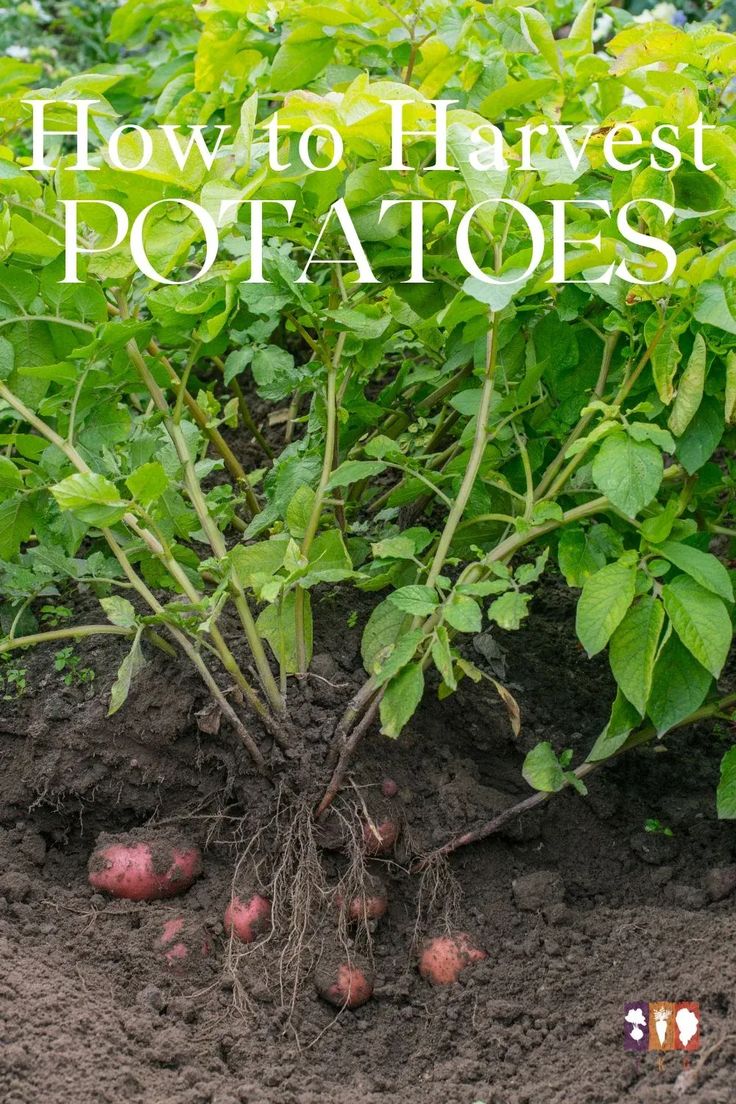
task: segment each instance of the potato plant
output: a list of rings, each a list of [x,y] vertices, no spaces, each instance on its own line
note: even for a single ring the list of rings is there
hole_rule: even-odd
[[[489,676],[469,659],[463,642],[485,629],[513,632],[531,615],[534,588],[545,574],[559,575],[578,594],[577,635],[589,657],[607,651],[617,690],[609,722],[579,769],[543,743],[526,758],[524,777],[543,794],[576,785],[593,765],[701,716],[731,716],[736,699],[718,688],[732,644],[736,385],[735,138],[730,122],[736,38],[716,25],[633,24],[626,11],[610,9],[616,35],[602,50],[593,43],[597,3],[526,7],[473,0],[252,1],[127,0],[112,16],[111,39],[120,59],[42,88],[37,65],[0,58],[0,569],[3,594],[1,651],[103,633],[126,636],[131,644],[112,691],[110,710],[120,709],[150,645],[188,657],[262,773],[270,773],[259,730],[288,745],[289,687],[311,663],[314,587],[352,587],[376,596],[361,642],[367,679],[337,725],[321,812],[335,799],[359,741],[375,720],[386,738],[399,738],[437,674],[441,698]],[[78,100],[90,101],[90,164],[80,170],[70,138],[47,136],[48,166],[30,171],[32,100],[46,100],[45,128],[64,133],[78,125]],[[101,623],[43,628],[34,610],[72,585],[99,596]],[[503,162],[472,167],[473,131],[490,122],[502,133]],[[736,817],[736,750],[725,755],[718,811]],[[129,228],[145,209],[145,271],[110,205],[124,206]],[[162,127],[178,127],[180,153],[197,124],[213,157],[191,148],[183,169]],[[614,170],[604,155],[606,135],[616,123],[635,128]],[[107,143],[116,127],[131,124],[117,145],[134,163],[148,141],[150,157],[136,172],[120,168]],[[397,101],[404,101],[410,130],[397,168],[391,123]],[[193,202],[215,215],[226,202],[214,256]],[[458,222],[480,204],[466,241],[480,276],[470,272],[458,249]],[[435,168],[440,111],[446,110],[448,167]],[[280,440],[263,433],[263,406],[279,411]],[[668,158],[655,132],[665,121],[679,136]],[[534,249],[521,206],[538,220],[544,249]],[[666,242],[676,258],[667,278],[655,240]],[[249,200],[264,202],[261,250]],[[231,609],[243,639],[228,639],[221,625]],[[519,709],[505,686],[495,684],[516,726]],[[555,200],[573,200],[562,236]],[[528,160],[523,126],[538,127]],[[243,443],[260,456],[255,466],[243,464]],[[228,683],[239,687],[243,710],[225,693]],[[425,201],[420,226],[408,201]],[[615,214],[628,203],[629,230]],[[342,201],[350,224],[333,215]]]

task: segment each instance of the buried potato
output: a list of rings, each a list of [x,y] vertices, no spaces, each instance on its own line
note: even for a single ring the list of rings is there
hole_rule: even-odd
[[[363,886],[355,892],[347,895],[338,889],[335,898],[336,905],[349,921],[358,923],[361,921],[378,920],[386,913],[388,906],[388,897],[385,885],[379,878],[368,876]]]
[[[116,897],[139,901],[152,901],[172,897],[187,890],[202,872],[201,852],[197,846],[183,839],[149,831],[145,833],[131,833],[115,837],[103,834],[98,838],[97,845],[88,862],[88,881],[94,888]]]
[[[227,936],[231,935],[245,943],[252,943],[260,936],[268,933],[271,929],[271,901],[259,893],[253,892],[233,896],[225,911],[224,920],[224,926]]]
[[[163,921],[157,920],[155,944],[156,951],[163,959],[167,966],[178,971],[209,956],[211,952],[211,946],[207,932],[201,924],[183,915],[175,915]]]
[[[422,977],[436,985],[452,984],[458,980],[461,973],[469,966],[487,958],[487,952],[480,948],[470,935],[463,931],[431,938],[422,945],[419,956],[419,971]]]
[[[400,829],[398,821],[390,813],[373,819],[367,820],[363,823],[362,834],[365,853],[371,856],[382,856],[390,854],[394,849],[399,837]]]
[[[315,987],[320,997],[339,1009],[355,1009],[366,1003],[373,996],[374,978],[372,969],[366,960],[356,957],[348,957],[346,953],[334,952],[323,957],[319,964],[315,973]]]

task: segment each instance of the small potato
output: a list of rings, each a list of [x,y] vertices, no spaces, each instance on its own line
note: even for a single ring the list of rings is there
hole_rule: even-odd
[[[369,878],[362,891],[347,899],[343,894],[338,892],[336,896],[336,903],[340,911],[345,913],[350,921],[358,923],[365,920],[378,920],[386,913],[388,906],[388,898],[385,886],[379,878]]]
[[[363,826],[363,841],[366,854],[373,856],[386,855],[393,851],[399,836],[399,826],[397,822],[389,817],[383,817],[372,822],[366,822]]]
[[[399,788],[397,782],[393,779],[388,777],[384,779],[381,787],[383,796],[390,799],[395,797],[398,793]]]
[[[139,901],[152,901],[172,897],[183,892],[191,886],[202,870],[201,852],[195,845],[182,841],[173,842],[168,839],[135,840],[131,835],[117,839],[102,836],[88,863],[89,883],[95,888],[116,897]]]
[[[252,943],[260,936],[271,930],[271,901],[256,892],[249,896],[233,896],[225,911],[224,920],[224,925],[226,933],[235,937],[245,943]]]
[[[315,976],[315,986],[319,995],[335,1007],[353,1009],[360,1007],[370,999],[373,993],[374,980],[372,972],[367,962],[357,959],[347,961],[337,956],[321,960]]]
[[[199,924],[189,921],[182,915],[163,922],[160,936],[157,941],[157,947],[163,953],[163,957],[168,967],[179,968],[195,959],[208,957],[211,950],[206,933]]]
[[[435,937],[424,943],[419,955],[419,971],[422,977],[436,985],[443,985],[455,983],[464,969],[472,964],[488,957],[486,952],[480,948],[467,933],[461,932]]]

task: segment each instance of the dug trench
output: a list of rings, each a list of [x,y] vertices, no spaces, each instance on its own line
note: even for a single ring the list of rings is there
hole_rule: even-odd
[[[552,585],[537,596],[528,629],[504,636],[499,650],[480,639],[475,659],[503,678],[522,708],[522,731],[517,738],[490,684],[461,686],[457,695],[440,703],[430,694],[404,738],[392,743],[374,732],[364,741],[334,820],[352,825],[354,811],[389,799],[404,830],[395,854],[367,863],[388,885],[389,908],[372,933],[375,996],[359,1010],[338,1012],[316,994],[311,976],[321,953],[328,954],[338,924],[324,891],[344,874],[348,860],[329,833],[299,844],[280,877],[298,878],[300,859],[317,856],[308,911],[328,902],[300,949],[299,971],[280,932],[250,947],[231,945],[222,928],[235,868],[267,882],[281,859],[289,824],[288,799],[277,816],[274,788],[256,776],[184,667],[154,654],[122,711],[107,719],[107,695],[122,653],[112,638],[79,645],[79,656],[97,672],[93,685],[65,687],[47,650],[24,654],[27,691],[0,707],[0,1096],[4,1104],[344,1104],[396,1101],[405,1104],[606,1104],[684,1099],[710,1104],[732,1101],[736,1052],[736,891],[736,829],[715,819],[714,792],[725,735],[712,725],[683,731],[661,748],[642,748],[591,777],[589,797],[562,794],[490,839],[455,853],[442,877],[421,879],[407,870],[411,859],[529,794],[519,772],[525,751],[544,738],[582,758],[606,719],[611,690],[604,665],[587,661],[575,643],[570,600]],[[326,742],[360,677],[359,640],[364,617],[327,590],[320,596],[311,674],[291,691],[290,706],[299,733],[279,769],[308,807],[326,782]],[[182,897],[151,903],[109,899],[87,884],[87,863],[98,835],[148,827],[152,833],[182,832],[202,846],[204,873]],[[700,1002],[703,1044],[687,1065],[680,1054],[632,1056],[623,1050],[623,1003],[641,999]],[[488,952],[452,985],[432,987],[416,971],[416,943],[447,923],[470,934]],[[191,953],[182,961],[166,957],[163,927],[178,919]],[[342,925],[342,937],[364,954],[368,943]],[[395,798],[380,797],[386,777],[398,783]]]

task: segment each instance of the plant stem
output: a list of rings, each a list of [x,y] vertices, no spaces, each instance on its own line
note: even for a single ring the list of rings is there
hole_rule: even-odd
[[[0,641],[0,653],[5,653],[18,648],[66,639],[79,639],[95,635],[116,635],[132,637],[136,634],[134,629],[105,623],[68,627],[36,633],[21,637],[10,638]]]
[[[434,587],[443,567],[457,528],[461,521],[480,468],[488,439],[488,420],[495,379],[497,356],[497,316],[492,311],[487,344],[487,357],[486,368],[477,418],[474,440],[464,477],[441,536],[426,581],[427,586]]]
[[[181,427],[173,419],[165,396],[153,377],[135,341],[131,339],[126,346],[126,350],[161,415],[184,472],[184,480],[188,495],[212,550],[219,559],[226,560],[227,550],[225,540],[210,513],[197,477]],[[253,656],[262,686],[271,706],[277,714],[284,714],[284,703],[267,660],[262,642],[259,636],[242,586],[231,572],[230,581],[233,600]],[[121,315],[123,312],[123,300],[121,300]]]
[[[564,464],[569,449],[585,432],[588,426],[595,416],[592,411],[582,417],[570,434],[545,472],[535,492],[535,500],[547,497],[553,497],[553,493],[550,489],[557,476]],[[621,335],[619,330],[607,336],[604,343],[604,350],[598,379],[593,394],[597,398],[601,398],[604,393],[615,350]]]
[[[337,415],[336,388],[337,374],[342,355],[347,333],[341,332],[337,339],[333,356],[327,363],[326,414],[326,434],[321,475],[300,550],[303,557],[308,558],[310,549],[317,532],[322,513],[328,483],[336,460],[337,444]],[[297,584],[295,595],[295,624],[297,665],[299,674],[305,674],[307,665],[304,613],[305,590]]]
[[[248,508],[252,517],[260,511],[260,506],[251,486],[246,472],[218,429],[210,424],[209,418],[185,386],[168,358],[162,353],[156,342],[152,341],[149,345],[149,352],[164,365],[173,387],[181,392],[181,397],[195,422],[222,458],[228,470],[237,483],[242,486]],[[121,306],[121,317],[128,317],[127,304],[124,312]]]
[[[244,424],[269,459],[273,461],[274,455],[273,451],[257,425],[239,382],[237,378],[233,378],[227,385],[237,399],[240,416]],[[216,367],[224,374],[225,364],[219,356],[213,356],[212,360]]]

